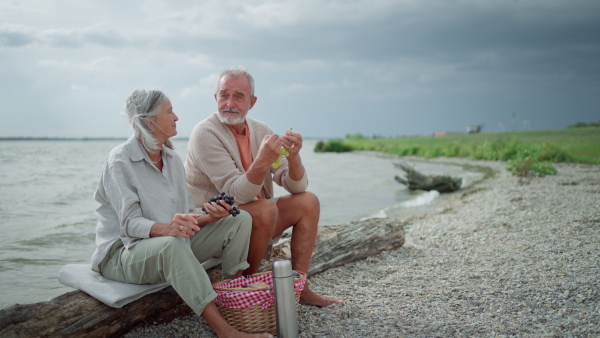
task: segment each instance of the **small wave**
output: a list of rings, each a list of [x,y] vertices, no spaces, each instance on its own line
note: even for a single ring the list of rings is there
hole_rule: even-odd
[[[430,204],[438,197],[440,193],[436,190],[432,190],[419,196],[414,199],[409,200],[402,203],[402,206],[407,207],[415,207],[422,206]]]
[[[369,219],[378,218],[384,218],[388,217],[387,212],[386,214],[385,210],[379,210],[378,212],[374,214],[367,217],[360,218],[359,221],[364,221]]]
[[[31,266],[43,266],[56,265],[60,265],[64,264],[64,260],[60,259],[31,259],[18,257],[16,258],[9,258],[2,260],[5,262],[14,264],[15,266],[14,270],[18,270],[20,270],[22,265]],[[4,267],[8,270],[13,270],[9,267]]]

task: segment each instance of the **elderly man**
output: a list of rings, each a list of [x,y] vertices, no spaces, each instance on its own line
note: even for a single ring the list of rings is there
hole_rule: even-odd
[[[186,180],[197,205],[201,205],[210,198],[224,192],[235,197],[239,208],[251,214],[253,221],[248,258],[249,267],[243,274],[248,275],[257,272],[268,245],[288,228],[292,227],[291,249],[292,255],[292,266],[294,270],[307,272],[315,242],[320,214],[319,199],[312,193],[306,191],[308,183],[307,175],[299,154],[303,140],[300,134],[288,130],[283,136],[276,135],[265,123],[246,117],[248,112],[256,102],[253,77],[242,67],[231,67],[219,75],[215,95],[218,111],[196,125],[189,140],[186,164]],[[299,302],[310,305],[327,306],[340,301],[327,298],[315,293],[306,285]],[[287,190],[291,194],[275,198],[273,189],[273,181]],[[272,164],[279,159],[281,147],[290,153],[281,159],[282,164],[276,168]]]

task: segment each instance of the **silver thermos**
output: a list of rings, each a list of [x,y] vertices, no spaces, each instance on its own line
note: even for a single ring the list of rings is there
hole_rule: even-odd
[[[293,274],[290,260],[277,260],[272,263],[273,278],[275,294],[276,318],[278,338],[294,338],[299,336],[299,332],[297,318],[295,297],[294,293]]]

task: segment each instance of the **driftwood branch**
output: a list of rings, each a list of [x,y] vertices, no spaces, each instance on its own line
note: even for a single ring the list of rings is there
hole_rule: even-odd
[[[459,190],[462,184],[462,178],[456,178],[445,175],[426,175],[419,172],[406,162],[395,162],[394,166],[406,172],[406,179],[399,176],[394,176],[395,180],[402,184],[407,185],[410,190],[424,190],[428,191],[432,190],[436,190],[441,193],[448,192],[453,192]]]
[[[73,337],[88,336],[99,337],[120,336],[138,327],[169,322],[175,318],[189,314],[193,312],[170,286],[160,291],[150,294],[119,309],[110,307],[81,291],[75,291],[64,294],[49,301],[23,305],[14,305],[0,311],[0,337],[6,338],[15,337]],[[309,273],[311,275],[377,254],[382,251],[398,248],[404,244],[404,231],[403,224],[393,219],[372,219],[333,226],[321,227],[316,243]],[[289,241],[284,241],[274,248],[273,259],[290,257]],[[212,282],[218,282],[221,277],[220,266],[208,270]]]
[[[371,219],[364,221],[357,221],[339,226],[324,227],[318,236],[310,266],[309,275],[314,274],[336,267],[372,256],[383,251],[392,250],[400,247],[404,244],[405,238],[403,223],[393,219]]]
[[[146,324],[169,322],[176,317],[190,313],[191,309],[185,305],[171,287],[162,290],[147,296],[120,309],[112,308],[81,291],[73,291],[57,297],[49,301],[23,305],[16,304],[0,312],[0,336],[5,338],[16,337],[74,337],[89,336],[98,337],[119,336],[128,332],[131,328]]]

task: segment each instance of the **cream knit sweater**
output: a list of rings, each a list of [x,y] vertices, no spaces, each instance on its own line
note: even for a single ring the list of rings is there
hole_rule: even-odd
[[[291,193],[298,193],[306,191],[308,184],[306,170],[301,180],[295,181],[289,177],[287,159],[283,157],[281,166],[276,169],[271,168],[270,173],[265,176],[262,185],[253,184],[246,177],[235,138],[230,129],[219,120],[217,111],[196,125],[193,130],[189,140],[185,165],[186,181],[194,199],[196,206],[200,206],[209,199],[223,192],[235,196],[237,204],[243,204],[255,200],[261,188],[265,198],[274,198],[273,181]],[[253,158],[255,158],[265,135],[273,134],[272,130],[264,123],[250,118],[246,118],[248,125]]]

